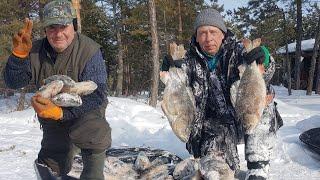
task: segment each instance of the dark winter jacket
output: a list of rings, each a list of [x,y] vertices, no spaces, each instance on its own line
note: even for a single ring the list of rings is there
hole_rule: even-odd
[[[273,103],[272,101],[273,105],[269,105],[264,111],[268,111],[270,121],[270,125],[269,132],[276,133],[279,128],[283,126],[283,121],[281,116],[279,112],[278,113],[277,104],[274,100]],[[267,94],[271,94],[271,95],[275,96],[275,91],[271,85],[269,83],[267,86]]]
[[[92,93],[82,97],[83,104],[79,107],[71,107],[63,108],[63,118],[59,125],[71,125],[71,131],[70,136],[76,144],[83,148],[104,149],[111,145],[110,129],[105,119],[105,109],[107,104],[106,85],[106,70],[99,45],[89,38],[79,34],[75,34],[75,38],[68,48],[62,53],[58,54],[53,51],[46,38],[37,41],[33,43],[33,47],[27,59],[22,59],[12,56],[9,57],[5,70],[5,81],[8,86],[12,88],[19,88],[30,84],[34,84],[39,88],[43,80],[48,77],[57,74],[61,74],[68,75],[77,82],[89,80],[94,81],[99,87]],[[45,131],[45,126],[56,126],[58,122],[49,121],[38,118]]]
[[[237,68],[241,62],[243,50],[238,42],[236,42],[231,32],[229,31],[218,53],[220,55],[218,61],[217,67],[214,71],[210,72],[206,62],[207,60],[205,55],[201,51],[193,36],[190,49],[187,53],[185,65],[181,66],[185,69],[189,78],[190,87],[192,87],[196,102],[196,117],[188,146],[189,151],[196,156],[200,154],[199,149],[199,143],[201,135],[201,130],[204,123],[208,118],[214,118],[222,124],[228,124],[235,125],[236,120],[234,108],[232,106],[230,99],[230,88],[233,83],[239,79],[239,72]]]

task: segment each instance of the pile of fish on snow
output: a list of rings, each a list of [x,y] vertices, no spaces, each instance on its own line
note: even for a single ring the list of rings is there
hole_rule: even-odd
[[[135,148],[112,148],[106,151],[106,156],[104,172],[105,179],[124,179],[128,180],[143,179],[161,180],[168,179],[183,179],[185,178],[190,179],[198,176],[198,161],[192,158],[190,158],[183,160],[179,157],[167,151],[158,149],[142,148],[137,147]],[[73,167],[69,175],[75,177],[80,177],[81,172],[83,166],[81,156],[77,155],[74,159]]]

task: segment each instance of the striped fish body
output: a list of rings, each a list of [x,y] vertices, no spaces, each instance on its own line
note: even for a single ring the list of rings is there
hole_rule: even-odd
[[[53,103],[57,105],[57,106],[64,107],[74,107],[81,106],[82,104],[82,100],[80,96],[76,94],[72,93],[62,93],[58,94],[51,99]]]

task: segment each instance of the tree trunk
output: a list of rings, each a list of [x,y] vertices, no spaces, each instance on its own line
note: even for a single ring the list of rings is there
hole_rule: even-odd
[[[288,44],[289,40],[288,42],[287,28],[286,21],[285,13],[282,9],[283,17],[283,24],[284,34],[286,42],[285,49],[286,47],[286,61],[285,59],[286,63],[287,77],[288,95],[291,95],[292,94],[291,90],[292,86],[291,81],[291,61],[289,55],[288,48]]]
[[[130,80],[129,65],[128,63],[125,67],[125,80],[126,78],[125,83],[126,81],[125,88],[125,96],[129,96],[129,92]]]
[[[39,16],[40,22],[43,22],[43,10],[46,3],[42,1],[39,1]],[[35,34],[35,33],[32,34],[36,37],[33,38],[39,39],[42,38],[46,36],[44,29],[41,29],[39,33],[40,37],[37,37]]]
[[[130,83],[132,83],[131,80],[132,79],[131,66],[132,65],[128,64],[128,95],[132,95],[131,92],[132,94],[132,89],[133,85]]]
[[[315,42],[313,50],[313,56],[312,54],[311,64],[309,72],[308,82],[307,95],[312,95],[314,75],[316,63],[319,49],[320,33],[319,34],[320,28],[320,16],[319,16],[317,29],[316,32]]]
[[[317,81],[316,86],[316,94],[319,94],[320,96],[320,56],[318,56],[318,63],[317,74],[316,78],[317,76],[316,81]]]
[[[120,32],[118,30],[117,35],[118,49],[117,62],[118,60],[117,75],[117,81],[116,92],[116,96],[118,96],[122,95],[123,83],[123,54],[122,41]]]
[[[24,88],[20,89],[20,97],[18,101],[17,110],[17,111],[21,111],[24,110],[25,99],[25,95],[26,93]]]
[[[179,38],[177,39],[182,40],[182,30],[183,32],[182,27],[182,23],[181,8],[181,4],[180,0],[178,0],[178,10],[179,24],[179,29],[178,30],[179,34]]]
[[[296,87],[295,87],[297,90],[300,89],[300,78],[301,70],[300,66],[301,62],[301,50],[302,32],[302,0],[296,0],[297,10],[297,20],[296,37],[296,48],[295,71],[295,77]]]
[[[166,51],[170,50],[169,49],[169,44],[167,36],[167,24],[166,15],[166,11],[165,9],[163,13],[164,19],[164,36],[166,48]]]
[[[122,93],[123,87],[123,76],[124,72],[123,68],[123,47],[122,43],[121,32],[120,30],[122,25],[121,20],[121,15],[118,15],[118,18],[117,17],[116,10],[116,6],[117,0],[113,0],[113,5],[114,23],[114,30],[116,33],[117,40],[118,46],[117,63],[118,61],[117,72],[117,82],[115,96],[121,96],[123,92]],[[117,23],[117,18],[118,20],[118,22]],[[120,13],[121,13],[121,9],[120,11]],[[121,7],[119,8],[122,9]]]
[[[81,7],[80,2],[82,0],[72,0],[72,4],[76,11],[77,21],[77,32],[81,33],[81,20],[80,11]]]
[[[154,107],[156,106],[157,102],[158,93],[159,79],[159,42],[157,32],[157,26],[156,15],[155,4],[154,0],[149,0],[149,10],[150,22],[152,41],[152,54],[153,68],[151,92],[151,98],[149,104]]]

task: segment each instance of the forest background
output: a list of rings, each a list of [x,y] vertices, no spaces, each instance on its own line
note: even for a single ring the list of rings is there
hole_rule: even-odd
[[[305,69],[301,65],[301,58],[296,58],[302,56],[301,47],[301,40],[315,39],[314,47],[309,69],[311,90],[308,85],[307,93],[314,90],[320,95],[320,66],[318,53],[319,49],[319,34],[320,10],[319,1],[315,0],[248,0],[245,5],[232,9],[225,10],[223,0],[80,0],[71,0],[78,9],[78,21],[79,31],[101,44],[108,73],[108,93],[112,96],[134,96],[148,94],[150,104],[154,106],[161,96],[164,86],[159,80],[159,72],[162,59],[168,52],[169,43],[174,42],[184,45],[188,49],[190,38],[193,34],[193,22],[198,12],[202,9],[212,7],[218,10],[224,15],[227,26],[236,36],[240,40],[244,38],[262,38],[263,44],[267,46],[277,62],[277,78],[272,82],[276,84],[289,83],[288,94],[292,88],[300,90],[300,72]],[[0,0],[0,67],[2,71],[12,48],[12,35],[17,32],[23,25],[23,20],[27,17],[35,21],[32,36],[34,40],[44,37],[43,27],[41,26],[42,8],[49,0]],[[290,56],[280,55],[277,50],[292,42],[297,42],[294,67],[290,67],[291,61]],[[11,90],[5,87],[1,72],[0,85],[1,94],[9,95],[17,90]],[[25,88],[17,91],[28,92]]]

